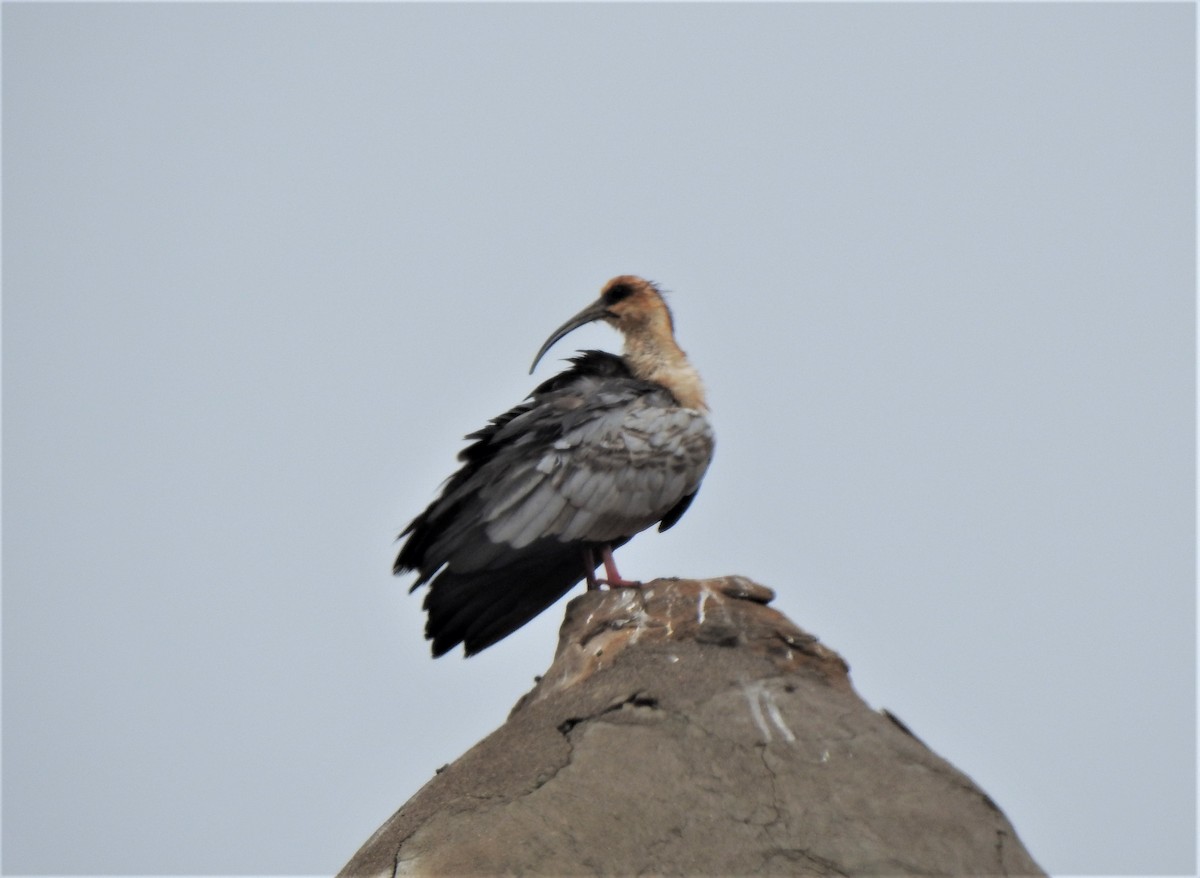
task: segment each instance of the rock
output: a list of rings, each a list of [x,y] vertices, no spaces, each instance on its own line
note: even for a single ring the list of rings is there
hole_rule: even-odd
[[[517,703],[505,724],[433,778],[367,841],[340,874],[346,876],[526,874],[535,875],[1043,875],[1000,810],[970,779],[933,753],[893,716],[871,710],[852,690],[845,661],[768,605],[771,590],[738,576],[698,581],[655,580],[644,587],[589,592],[569,603],[556,658],[535,687]]]

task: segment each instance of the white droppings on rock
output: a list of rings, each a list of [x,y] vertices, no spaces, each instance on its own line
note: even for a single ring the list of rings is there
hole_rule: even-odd
[[[719,599],[707,585],[702,585],[697,600],[698,607],[697,612],[697,621],[699,625],[703,626],[706,616],[706,606],[709,599]]]
[[[749,704],[751,716],[759,729],[766,743],[770,743],[774,739],[764,716],[760,700],[761,683],[757,681],[753,684],[741,683],[742,690]]]
[[[796,737],[786,722],[775,700],[774,695],[760,680],[753,683],[741,683],[741,688],[749,704],[752,718],[762,734],[765,743],[770,743],[775,739],[770,727],[774,726],[787,744],[796,743]]]
[[[766,708],[771,721],[779,730],[788,743],[795,743],[796,737],[787,725],[774,698],[774,694],[768,689],[764,687],[760,690],[760,696]]]

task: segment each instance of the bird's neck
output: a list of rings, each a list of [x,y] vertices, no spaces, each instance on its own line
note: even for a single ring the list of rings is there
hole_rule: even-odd
[[[635,377],[660,384],[667,388],[683,407],[704,411],[708,410],[704,387],[698,372],[670,334],[637,333],[626,335],[623,356]]]

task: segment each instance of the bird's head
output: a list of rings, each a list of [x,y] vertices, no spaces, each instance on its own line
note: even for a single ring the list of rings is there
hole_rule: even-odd
[[[625,337],[650,336],[673,340],[673,324],[671,314],[659,289],[651,282],[633,275],[620,275],[605,284],[598,299],[555,330],[539,350],[530,369],[531,374],[543,356],[552,346],[572,331],[591,322],[602,321],[619,330]]]

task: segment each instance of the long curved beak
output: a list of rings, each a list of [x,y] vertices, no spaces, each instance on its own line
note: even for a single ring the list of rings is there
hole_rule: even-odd
[[[542,346],[538,352],[529,371],[531,375],[541,359],[552,346],[572,331],[586,324],[605,318],[609,313],[602,298],[588,306],[555,330]]]

